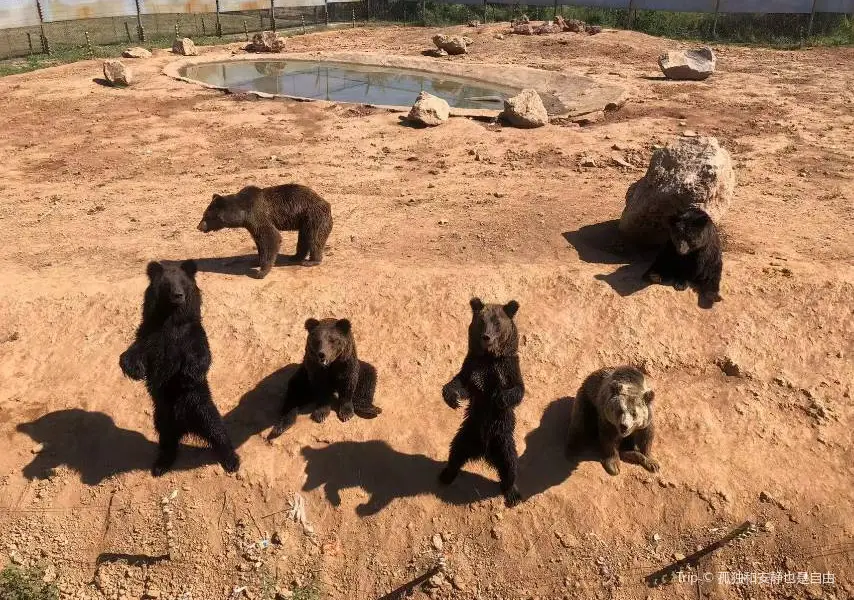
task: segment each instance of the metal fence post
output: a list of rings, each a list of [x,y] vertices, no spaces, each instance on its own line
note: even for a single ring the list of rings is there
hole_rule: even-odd
[[[712,34],[713,38],[717,38],[717,31],[716,31],[718,20],[720,4],[720,0],[717,0],[716,2]]]
[[[633,6],[634,4],[634,0],[629,0],[628,7],[628,29],[632,29],[634,22],[634,10]]]
[[[127,39],[129,44],[132,43],[132,38],[129,26],[126,20],[124,23]]]
[[[329,17],[328,0],[324,0],[324,8],[325,20],[325,24],[328,28],[329,22]]]
[[[90,37],[88,31],[84,31],[85,40],[88,53],[92,56],[94,57],[95,55],[94,50],[92,46]]]
[[[215,6],[216,14],[216,34],[218,37],[222,37],[222,28],[220,18],[220,0],[216,0]]]
[[[274,4],[275,0],[270,0],[270,13],[271,29],[272,31],[276,31],[276,24],[275,19]]]
[[[808,37],[812,38],[813,32],[814,18],[815,16],[817,0],[813,0],[812,5],[809,23],[808,30]]]
[[[145,42],[145,34],[141,19],[140,0],[135,0],[136,11],[137,15],[137,30],[138,38],[140,42]]]
[[[49,55],[51,54],[50,46],[47,37],[45,33],[43,13],[40,1],[36,0],[36,5],[40,23],[40,39],[42,47],[43,52]]]
[[[30,55],[34,54],[34,50],[31,33],[27,32],[28,43],[29,47],[29,51]],[[10,54],[11,52],[11,47],[10,49]]]

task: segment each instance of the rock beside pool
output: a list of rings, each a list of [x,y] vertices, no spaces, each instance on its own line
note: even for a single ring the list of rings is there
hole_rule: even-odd
[[[193,41],[189,38],[176,38],[172,46],[172,53],[188,56],[198,56],[198,51]]]
[[[576,19],[571,19],[566,22],[565,31],[579,33],[583,33],[587,30],[587,25],[584,21]]]
[[[471,43],[471,39],[461,36],[451,36],[444,34],[438,34],[431,38],[436,47],[446,52],[451,55],[457,55],[467,53],[467,45]]]
[[[148,50],[144,48],[140,47],[131,47],[123,51],[122,56],[126,58],[138,58],[136,59],[148,58],[152,56],[152,53]]]
[[[619,231],[633,241],[645,245],[661,243],[667,239],[668,218],[690,205],[698,206],[707,212],[714,221],[719,221],[726,213],[732,201],[736,180],[730,154],[712,137],[695,137],[691,138],[678,138],[653,153],[648,169],[644,177],[629,187],[626,196],[626,204],[619,223]]]
[[[285,38],[273,31],[266,31],[255,34],[251,43],[244,48],[249,52],[270,53],[275,53],[282,52],[285,48]]]
[[[504,110],[501,114],[501,118],[510,125],[521,128],[534,128],[543,126],[549,123],[549,117],[542,101],[538,93],[532,89],[525,89],[517,95],[504,101]]]
[[[448,120],[450,113],[450,108],[448,103],[443,99],[422,91],[417,98],[408,115],[407,119],[411,122],[428,126],[436,126]]]
[[[133,81],[133,75],[131,69],[119,60],[106,60],[103,65],[104,78],[112,85],[117,86],[129,86]]]
[[[716,64],[716,57],[714,51],[707,46],[699,49],[686,51],[670,51],[659,57],[659,65],[666,78],[675,80],[705,80],[715,72]]]

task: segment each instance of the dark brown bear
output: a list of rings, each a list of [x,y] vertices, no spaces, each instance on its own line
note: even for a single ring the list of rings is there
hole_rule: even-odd
[[[133,343],[120,357],[120,366],[125,375],[135,380],[144,380],[154,403],[154,425],[159,437],[159,454],[152,468],[153,475],[160,476],[175,463],[180,440],[186,435],[195,435],[208,442],[225,470],[232,473],[239,468],[239,459],[225,429],[221,416],[212,400],[207,378],[212,356],[201,320],[201,293],[195,282],[196,266],[195,261],[186,261],[177,266],[150,262],[147,268],[149,283],[144,295],[142,320]]]
[[[572,454],[590,438],[595,437],[601,450],[604,469],[613,476],[619,473],[620,461],[641,465],[650,472],[657,472],[660,466],[650,455],[654,434],[652,404],[655,392],[649,388],[642,372],[630,365],[611,368],[604,368],[596,371],[586,378],[578,392],[572,408],[568,440],[568,453]]]
[[[670,219],[669,228],[670,237],[649,270],[643,276],[646,281],[666,285],[673,285],[676,290],[685,290],[689,284],[696,288],[699,294],[699,305],[703,308],[711,308],[714,303],[723,300],[719,294],[722,271],[722,254],[720,240],[716,226],[706,212],[696,207],[689,207]]]
[[[305,407],[313,406],[312,419],[319,423],[324,421],[334,406],[341,422],[347,422],[354,414],[367,419],[375,418],[381,413],[381,409],[373,405],[377,376],[376,369],[368,363],[358,359],[351,323],[346,319],[327,319],[319,320],[311,318],[304,323],[308,334],[303,362],[288,383],[282,417],[268,436],[271,441],[293,425],[300,410]]]
[[[308,187],[296,184],[289,184],[261,189],[255,186],[246,187],[236,194],[223,196],[215,193],[197,228],[203,232],[215,231],[225,228],[246,228],[253,238],[259,252],[259,265],[258,278],[263,278],[270,272],[276,261],[281,243],[280,231],[299,231],[296,252],[291,260],[307,266],[319,264],[323,258],[323,249],[333,225],[330,204]]]
[[[440,475],[440,482],[447,485],[455,480],[463,466],[469,461],[483,458],[498,470],[501,488],[507,507],[516,506],[522,499],[516,484],[518,457],[514,439],[515,421],[514,408],[523,400],[524,388],[518,354],[518,333],[513,319],[520,305],[514,300],[504,305],[494,304],[485,305],[479,298],[473,298],[470,303],[473,312],[469,330],[468,352],[459,373],[443,387],[443,399],[453,409],[459,408],[461,399],[469,399],[465,418],[451,444],[447,465]]]

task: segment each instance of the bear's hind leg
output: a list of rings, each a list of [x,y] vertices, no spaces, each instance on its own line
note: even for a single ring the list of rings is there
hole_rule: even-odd
[[[511,432],[506,435],[497,436],[491,440],[487,450],[486,460],[497,469],[499,475],[501,491],[505,499],[505,505],[509,508],[516,506],[523,500],[516,484],[518,464],[518,455]]]
[[[296,250],[292,260],[294,262],[300,262],[304,261],[308,258],[310,250],[309,237],[309,232],[304,225],[299,229]]]
[[[155,427],[158,433],[158,455],[152,467],[151,472],[153,476],[159,477],[166,473],[174,464],[176,459],[180,440],[184,433],[179,427],[173,416],[169,407],[160,410],[155,407]]]
[[[362,418],[369,419],[377,417],[382,412],[382,408],[373,405],[377,376],[377,371],[372,365],[360,360],[360,369],[359,378],[354,398],[354,406],[355,414]]]
[[[212,402],[208,400],[199,405],[193,417],[194,423],[191,424],[191,431],[209,443],[220,464],[227,473],[234,473],[239,469],[240,461],[226,430],[220,414]]]
[[[310,393],[310,386],[306,369],[301,365],[291,378],[288,383],[284,404],[281,417],[274,426],[267,438],[268,440],[272,440],[280,436],[288,429],[294,425],[299,412],[300,407],[306,403]]]
[[[309,260],[303,262],[304,265],[311,266],[318,265],[322,262],[324,255],[324,247],[332,228],[331,217],[327,215],[323,218],[315,219],[304,226],[307,228],[307,236],[309,240]]]
[[[465,422],[451,442],[448,461],[446,466],[440,474],[439,479],[442,484],[447,485],[451,484],[457,477],[463,466],[470,460],[476,459],[483,455],[484,449],[476,432],[469,429]]]

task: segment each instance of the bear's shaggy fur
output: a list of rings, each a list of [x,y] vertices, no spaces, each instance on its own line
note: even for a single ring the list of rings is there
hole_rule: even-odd
[[[699,294],[699,305],[704,308],[711,308],[714,303],[723,300],[719,294],[722,271],[722,255],[720,238],[715,224],[706,212],[696,207],[688,207],[670,219],[670,237],[652,265],[644,275],[646,281],[674,286],[678,290],[684,290],[690,284],[696,288]]]
[[[135,380],[144,380],[154,403],[154,424],[159,437],[159,453],[151,471],[156,477],[164,474],[175,462],[180,440],[187,434],[195,435],[209,443],[226,472],[236,472],[240,462],[226,431],[221,416],[213,402],[207,380],[211,357],[208,341],[201,320],[201,294],[195,280],[197,267],[194,261],[185,261],[179,266],[150,262],[147,267],[149,283],[144,296],[142,320],[133,343],[120,357],[120,366],[125,375]]]
[[[620,460],[640,465],[651,472],[657,472],[660,466],[650,455],[654,434],[653,412],[651,404],[655,393],[649,388],[642,372],[630,365],[612,368],[604,368],[596,371],[586,378],[579,390],[572,408],[569,430],[568,449],[570,454],[577,450],[592,434],[596,437],[603,457],[604,468],[610,475],[618,475]]]
[[[303,362],[288,383],[282,416],[267,438],[273,440],[294,424],[300,409],[313,405],[312,419],[319,423],[324,421],[333,408],[333,402],[337,400],[336,411],[340,420],[346,423],[354,414],[367,419],[375,418],[381,413],[381,409],[373,405],[377,376],[376,369],[368,363],[358,360],[355,341],[350,321],[346,319],[327,319],[319,320],[311,318],[304,323],[308,334]]]
[[[508,507],[517,505],[522,499],[516,484],[518,456],[514,440],[515,418],[514,409],[523,400],[524,386],[518,355],[518,332],[513,318],[520,307],[515,300],[504,305],[492,304],[486,305],[477,297],[470,301],[473,314],[469,330],[468,352],[459,373],[443,387],[443,399],[453,409],[459,408],[461,399],[469,399],[465,418],[451,444],[448,463],[440,475],[440,481],[446,485],[452,483],[468,461],[483,458],[498,470],[501,489]]]
[[[323,250],[333,224],[330,204],[308,187],[296,183],[265,188],[249,186],[232,195],[214,195],[197,228],[203,232],[217,231],[223,228],[246,228],[252,236],[259,252],[259,265],[258,278],[264,278],[275,264],[281,243],[280,231],[298,231],[297,248],[292,260],[306,266],[319,264],[323,258]]]

